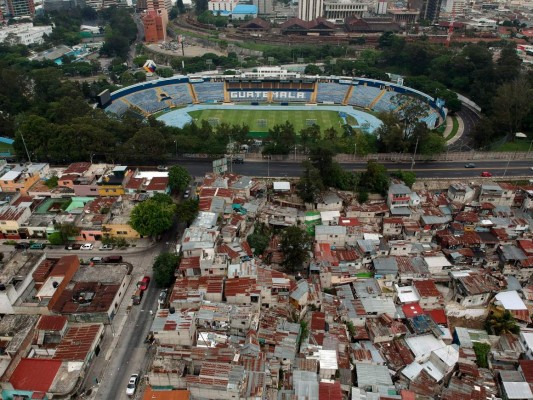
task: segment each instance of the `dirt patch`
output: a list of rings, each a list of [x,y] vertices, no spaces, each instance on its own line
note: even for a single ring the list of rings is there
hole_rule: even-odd
[[[186,45],[184,48],[185,57],[199,57],[207,53],[213,53],[220,56],[225,54],[218,50],[201,46],[193,45]],[[175,56],[181,57],[183,55],[181,47],[175,50],[169,50],[160,48],[158,44],[147,44],[146,47],[152,51],[157,53]]]

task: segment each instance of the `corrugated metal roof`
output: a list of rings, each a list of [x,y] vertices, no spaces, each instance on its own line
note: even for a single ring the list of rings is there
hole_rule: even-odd
[[[390,375],[386,366],[375,365],[366,363],[355,363],[357,377],[358,387],[363,388],[368,386],[379,385],[393,385],[392,380]]]

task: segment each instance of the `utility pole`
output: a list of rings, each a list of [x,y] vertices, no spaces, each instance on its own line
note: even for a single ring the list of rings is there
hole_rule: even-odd
[[[531,148],[533,144],[533,139],[530,143],[530,146],[529,146],[526,158],[529,158],[529,153],[530,155]]]
[[[269,179],[270,175],[270,171],[269,167],[270,161],[270,155],[268,155],[267,158],[267,176]]]
[[[358,143],[354,142],[354,161],[356,160],[357,154],[356,152],[357,148],[357,144]]]
[[[511,155],[510,153],[506,167],[504,171],[503,177],[507,176],[506,175],[507,170],[509,166],[511,159]]]
[[[232,173],[233,155],[233,145],[231,135],[229,135],[229,139],[230,157],[230,173]]]
[[[21,136],[23,143],[28,159],[29,163],[31,163],[31,159],[25,140],[23,135],[21,132]]]
[[[412,172],[415,163],[415,159],[418,145],[419,139],[419,137],[417,137],[417,141],[416,141],[414,153],[412,159],[411,167],[410,169]]]

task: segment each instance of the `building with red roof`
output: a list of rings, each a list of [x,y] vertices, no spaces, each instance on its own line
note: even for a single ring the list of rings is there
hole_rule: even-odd
[[[406,304],[402,306],[402,310],[406,318],[412,318],[421,315],[425,314],[425,313],[418,303],[409,303],[411,304]]]
[[[53,359],[65,361],[78,361],[87,362],[91,360],[103,334],[104,328],[103,324],[78,324],[74,325],[71,325],[66,334],[57,347]]]
[[[416,294],[418,295],[419,299],[419,303],[422,308],[428,310],[439,308],[444,308],[445,305],[443,296],[437,288],[433,280],[415,280],[412,285]]]
[[[55,315],[44,315],[41,316],[37,325],[37,330],[48,332],[64,332],[66,329],[68,321],[65,316]]]
[[[24,358],[19,363],[9,380],[14,389],[20,390],[44,392],[49,392],[60,367],[63,362],[59,360],[41,359],[36,359]]]
[[[343,400],[343,396],[340,381],[328,382],[321,381],[319,384],[319,400]]]

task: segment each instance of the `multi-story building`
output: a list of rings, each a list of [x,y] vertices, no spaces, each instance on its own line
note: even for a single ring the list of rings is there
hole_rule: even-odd
[[[322,16],[323,10],[323,0],[301,0],[298,5],[298,18],[305,21],[311,21],[317,18]]]
[[[21,24],[0,29],[0,42],[4,42],[9,36],[14,37],[18,44],[28,45],[35,44],[42,44],[44,41],[44,35],[48,35],[52,33],[52,26],[33,26],[33,24]]]
[[[17,17],[28,16],[32,17],[35,13],[35,6],[33,0],[7,0],[7,10],[11,18],[12,17]]]
[[[420,9],[420,19],[426,20],[433,23],[433,22],[437,21],[439,17],[442,0],[411,0],[409,9],[410,8]]]
[[[214,13],[215,14],[220,11],[222,11],[231,12],[234,8],[239,2],[238,0],[210,0],[208,3],[208,10]]]
[[[348,0],[325,0],[323,4],[323,14],[326,19],[331,20],[340,20],[344,21],[345,17],[354,16],[361,17],[369,11],[369,7],[371,4],[371,2],[364,0],[346,1]]]

